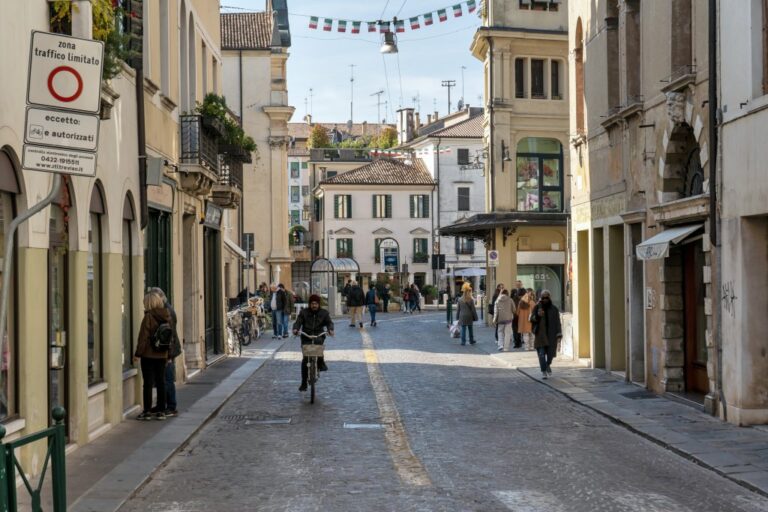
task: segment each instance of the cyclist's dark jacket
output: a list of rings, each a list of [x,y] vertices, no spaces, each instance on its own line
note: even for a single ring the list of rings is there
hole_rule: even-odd
[[[308,307],[301,310],[293,327],[295,331],[302,331],[307,334],[314,336],[319,335],[324,332],[324,327],[329,331],[334,330],[334,325],[328,311],[321,308],[314,312]],[[302,335],[302,344],[309,344],[313,340]]]

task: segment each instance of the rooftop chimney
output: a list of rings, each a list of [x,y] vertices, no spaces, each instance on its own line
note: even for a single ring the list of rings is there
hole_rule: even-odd
[[[427,124],[431,124],[432,122],[432,114],[427,114]]]
[[[414,123],[415,129],[418,133],[418,131],[421,126],[420,120],[420,116],[419,112],[415,112],[414,115]]]
[[[410,142],[414,137],[414,108],[404,108],[397,111],[398,118],[397,119],[398,144],[404,144]]]
[[[312,125],[312,115],[308,114],[305,117],[306,121],[308,125]]]
[[[439,115],[438,111],[435,111],[433,115],[433,121],[437,121],[439,117]]]

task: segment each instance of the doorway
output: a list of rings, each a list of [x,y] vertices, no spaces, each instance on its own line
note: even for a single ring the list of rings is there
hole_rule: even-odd
[[[202,356],[199,351],[199,340],[197,332],[198,320],[198,291],[196,249],[197,245],[195,236],[197,223],[196,215],[191,214],[184,214],[182,222],[182,265],[183,269],[182,292],[183,328],[182,336],[185,349],[185,361],[188,368],[201,368],[200,360]]]
[[[628,255],[629,265],[629,343],[630,359],[629,378],[632,382],[645,383],[645,328],[644,315],[645,311],[644,298],[644,268],[643,261],[638,258],[634,250],[631,250]],[[634,249],[642,242],[642,224],[637,223],[629,225],[630,247]]]
[[[206,356],[210,357],[222,352],[221,340],[222,336],[222,314],[223,301],[221,291],[221,259],[219,231],[206,227],[204,231],[204,278],[205,336]]]
[[[686,390],[688,393],[705,394],[709,391],[709,385],[707,371],[706,325],[705,306],[705,288],[703,280],[704,255],[701,240],[683,246],[684,325],[685,353],[685,365],[684,369]]]
[[[58,406],[64,407],[68,412],[69,406],[68,383],[69,379],[68,362],[68,294],[69,290],[68,275],[68,223],[62,207],[54,203],[51,208],[49,236],[48,271],[48,308],[49,330],[48,381],[49,411]],[[69,432],[68,423],[69,413],[65,420],[67,426],[65,432]],[[52,425],[53,420],[49,419]]]

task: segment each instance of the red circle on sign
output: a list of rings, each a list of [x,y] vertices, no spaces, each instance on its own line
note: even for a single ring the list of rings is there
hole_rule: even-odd
[[[73,68],[69,66],[59,66],[52,70],[49,75],[47,83],[48,89],[52,96],[56,99],[62,102],[71,102],[80,97],[83,89],[83,81],[79,73]],[[77,80],[77,89],[71,96],[64,96],[58,93],[55,89],[53,83],[54,80],[57,75],[63,72],[69,73]]]

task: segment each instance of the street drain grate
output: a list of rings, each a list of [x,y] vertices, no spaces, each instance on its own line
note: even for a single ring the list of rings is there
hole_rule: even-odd
[[[355,429],[368,430],[383,429],[385,425],[378,423],[346,423],[342,424],[344,429]]]
[[[258,425],[278,425],[291,424],[292,418],[288,417],[286,418],[276,417],[239,415],[225,415],[220,418],[231,424]]]
[[[277,418],[273,419],[257,420],[252,420],[246,419],[244,423],[246,425],[275,425],[290,424],[292,420],[291,418]]]
[[[641,390],[639,391],[634,391],[625,393],[621,393],[621,395],[627,398],[635,400],[640,399],[655,399],[659,396],[647,391]]]

